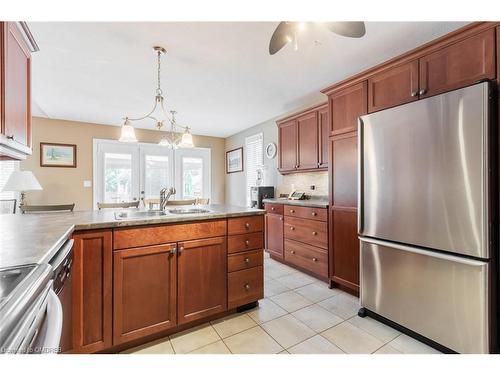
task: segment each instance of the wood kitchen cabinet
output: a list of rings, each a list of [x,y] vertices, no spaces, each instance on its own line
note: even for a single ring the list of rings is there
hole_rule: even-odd
[[[278,128],[278,143],[279,165],[278,170],[282,173],[322,170],[326,170],[328,163],[327,158],[329,116],[327,104],[312,107],[277,122]]]
[[[357,130],[358,122],[358,117],[367,113],[367,82],[363,80],[363,82],[335,91],[329,95],[329,99],[330,127],[330,136],[333,136]]]
[[[298,142],[297,149],[298,153],[297,160],[297,170],[303,170],[314,169],[318,167],[318,115],[317,111],[313,111],[297,118],[296,122],[297,126]]]
[[[292,120],[279,124],[278,130],[279,144],[279,170],[284,172],[289,171],[295,171],[297,167],[297,125],[295,120]]]
[[[73,288],[73,352],[80,353],[91,353],[106,349],[112,345],[112,230],[90,230],[73,233],[74,245]]]
[[[359,247],[357,231],[357,165],[358,161],[357,142],[357,131],[332,138],[330,142],[331,155],[330,160],[331,167],[330,172],[331,189],[330,198],[331,202],[330,213],[330,279],[346,287],[355,292],[359,292]]]
[[[330,127],[329,116],[328,105],[325,105],[318,110],[318,164],[318,168],[328,168],[328,155],[329,133],[329,125]]]
[[[17,22],[0,22],[0,66],[1,70],[0,79],[0,115],[1,123],[0,146],[0,157],[16,159],[23,159],[31,153],[31,55],[30,48],[25,40],[25,30],[20,27]]]
[[[413,101],[418,99],[419,72],[418,65],[418,59],[413,61],[392,67],[374,75],[368,79],[368,112],[373,112]]]
[[[419,71],[420,87],[420,97],[424,97],[433,95],[469,85],[483,79],[495,79],[496,74],[495,59],[495,30],[492,28],[478,34],[457,42],[437,51],[424,56],[419,59],[420,73]]]
[[[168,244],[115,251],[113,255],[114,270],[113,277],[113,344],[117,345],[134,339],[152,334],[174,327],[176,323],[177,269],[176,255],[177,243]]]
[[[266,211],[265,222],[265,234],[266,238],[265,241],[266,245],[265,247],[268,253],[279,259],[283,259],[283,234],[284,224],[283,209],[283,205],[265,204]]]
[[[177,308],[179,325],[222,312],[227,309],[227,263],[226,236],[206,239],[179,242],[177,256],[178,288],[178,303]]]

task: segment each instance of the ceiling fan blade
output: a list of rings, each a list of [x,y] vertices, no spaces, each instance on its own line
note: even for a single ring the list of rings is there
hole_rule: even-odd
[[[365,35],[366,31],[364,22],[330,22],[326,24],[326,25],[329,30],[337,34],[347,37],[359,38]]]
[[[269,55],[273,55],[276,53],[292,40],[294,23],[284,21],[279,23],[272,36],[270,40],[269,47]]]

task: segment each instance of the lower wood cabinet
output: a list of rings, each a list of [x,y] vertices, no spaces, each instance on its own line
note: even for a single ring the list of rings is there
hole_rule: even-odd
[[[107,230],[87,231],[73,233],[74,244],[73,289],[73,352],[82,353],[91,353],[106,349],[112,346],[112,230]]]
[[[180,242],[178,244],[177,262],[178,272],[178,324],[183,324],[227,310],[227,286],[226,282],[227,266],[226,236],[208,239]]]
[[[299,267],[306,269],[323,278],[328,278],[328,254],[327,250],[289,239],[285,239],[284,250],[284,256],[286,261]]]
[[[114,268],[113,327],[113,344],[115,345],[168,329],[176,325],[177,266],[176,261],[176,243],[116,251],[113,254]]]
[[[273,214],[267,213],[265,219],[265,224],[266,250],[276,258],[283,259],[283,241],[284,219],[283,215],[279,214]]]
[[[254,268],[228,273],[228,308],[233,308],[247,304],[258,300],[264,298],[263,271],[263,266],[254,267]]]

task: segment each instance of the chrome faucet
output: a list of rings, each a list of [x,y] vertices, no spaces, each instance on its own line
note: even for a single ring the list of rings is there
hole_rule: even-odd
[[[169,199],[171,196],[172,195],[176,194],[176,189],[173,187],[169,187],[171,188],[164,188],[160,190],[160,202],[159,207],[161,211],[165,210],[167,204]]]

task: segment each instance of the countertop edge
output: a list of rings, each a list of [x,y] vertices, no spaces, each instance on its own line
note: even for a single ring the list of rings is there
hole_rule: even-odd
[[[292,205],[306,207],[324,208],[328,208],[330,204],[326,201],[318,199],[293,200],[288,200],[277,198],[265,198],[264,200],[263,198],[263,203],[267,203],[287,205]]]

